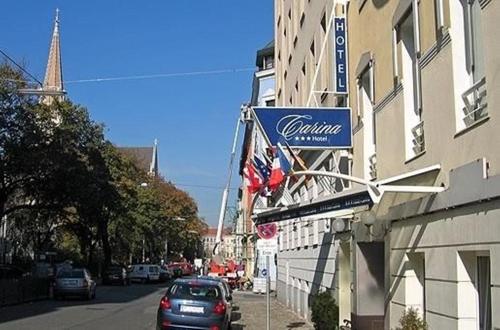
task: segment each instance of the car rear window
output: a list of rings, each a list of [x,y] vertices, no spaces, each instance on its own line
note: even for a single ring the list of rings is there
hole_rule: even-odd
[[[158,272],[158,267],[152,266],[153,267],[149,267],[149,271],[152,272]]]
[[[176,283],[171,286],[169,290],[169,296],[173,298],[190,299],[194,299],[213,300],[218,299],[222,296],[221,291],[219,287],[215,285],[211,285],[195,283]]]
[[[59,278],[83,278],[84,276],[84,275],[83,271],[79,270],[81,271],[64,271],[60,272],[57,276]]]

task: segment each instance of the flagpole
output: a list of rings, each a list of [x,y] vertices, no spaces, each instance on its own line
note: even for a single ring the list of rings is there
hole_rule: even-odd
[[[223,192],[220,211],[219,216],[217,232],[215,245],[213,250],[213,254],[215,255],[219,254],[220,248],[220,243],[222,240],[222,235],[224,220],[226,212],[228,196],[229,191],[231,182],[233,167],[234,160],[236,151],[236,147],[241,121],[240,123],[240,118],[238,118],[234,136],[232,148],[229,165],[229,174],[227,184]]]

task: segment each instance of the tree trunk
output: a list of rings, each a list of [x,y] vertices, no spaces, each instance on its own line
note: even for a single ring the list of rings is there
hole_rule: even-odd
[[[108,227],[108,223],[107,219],[103,219],[99,222],[100,236],[102,245],[104,260],[104,264],[105,268],[106,268],[111,265],[112,257],[112,253],[110,244],[109,239]]]

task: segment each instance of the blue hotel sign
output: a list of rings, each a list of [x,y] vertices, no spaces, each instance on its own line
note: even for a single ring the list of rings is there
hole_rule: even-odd
[[[287,142],[292,148],[309,149],[333,149],[352,148],[351,108],[298,108],[292,107],[286,108],[264,107],[257,107],[253,109],[258,124],[272,146],[276,146],[278,142]]]
[[[336,79],[336,93],[347,93],[347,67],[346,58],[347,54],[346,49],[346,22],[345,18],[335,18],[334,22],[335,32],[335,57]]]

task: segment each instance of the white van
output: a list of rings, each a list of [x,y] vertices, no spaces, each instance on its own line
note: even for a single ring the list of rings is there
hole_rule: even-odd
[[[131,266],[129,272],[129,279],[132,281],[139,281],[143,283],[154,281],[158,281],[159,279],[160,267],[156,265],[150,264],[137,264]]]

